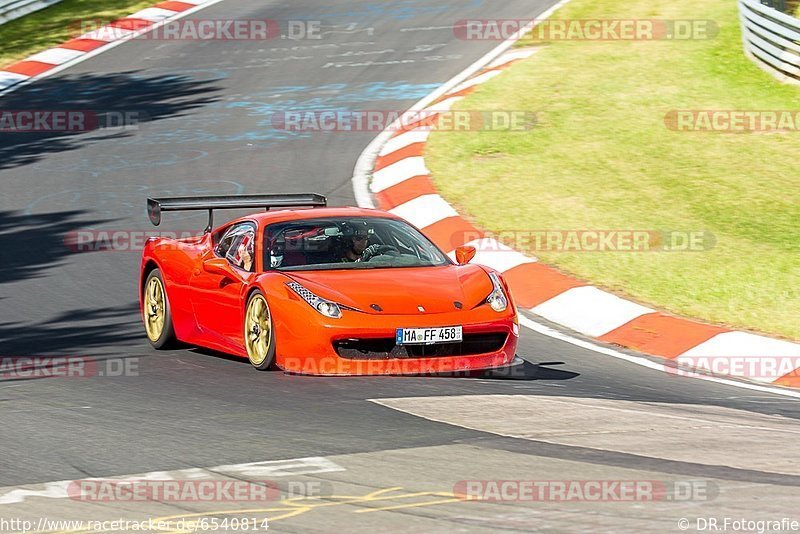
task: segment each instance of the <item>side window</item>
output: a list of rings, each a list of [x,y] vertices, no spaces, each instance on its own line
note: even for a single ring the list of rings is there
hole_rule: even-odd
[[[214,250],[215,254],[216,255],[224,258],[231,246],[235,233],[237,226],[232,226],[226,230],[218,240]]]
[[[215,249],[215,254],[226,259],[233,265],[239,268],[249,271],[253,271],[255,254],[254,250],[255,246],[255,234],[256,228],[254,224],[249,222],[245,222],[233,226],[226,231],[220,239]]]

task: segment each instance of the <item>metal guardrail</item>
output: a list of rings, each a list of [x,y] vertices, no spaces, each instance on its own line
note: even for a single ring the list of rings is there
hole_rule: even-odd
[[[782,80],[794,83],[800,83],[800,20],[758,0],[738,0],[740,18],[745,50],[758,65]]]
[[[45,8],[62,0],[0,0],[0,25],[30,13]]]
[[[782,12],[787,12],[787,5],[785,0],[759,0],[762,4],[776,9]]]

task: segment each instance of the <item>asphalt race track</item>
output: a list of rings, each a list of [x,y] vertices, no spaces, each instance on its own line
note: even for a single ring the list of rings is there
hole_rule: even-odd
[[[524,373],[508,378],[379,377],[325,378],[255,372],[247,362],[194,348],[160,353],[150,348],[138,315],[137,294],[138,250],[74,252],[64,242],[74,232],[90,229],[152,230],[145,213],[146,196],[314,191],[328,196],[330,205],[354,205],[351,177],[357,157],[378,132],[288,132],[271,127],[270,114],[283,109],[404,110],[497,45],[495,41],[456,40],[452,25],[461,18],[533,18],[550,4],[536,0],[410,0],[394,2],[225,0],[196,14],[194,18],[321,20],[322,40],[220,41],[132,41],[3,97],[3,109],[84,109],[140,113],[139,129],[75,134],[0,134],[0,340],[2,356],[87,356],[104,372],[90,378],[0,378],[0,517],[91,519],[162,517],[258,508],[272,530],[298,532],[415,530],[429,532],[480,531],[679,531],[680,518],[779,519],[793,515],[800,495],[800,467],[795,460],[800,405],[794,398],[660,373],[524,329],[519,353],[527,362]],[[298,459],[303,461],[266,464],[260,475],[282,484],[314,481],[321,490],[300,513],[287,513],[280,503],[86,503],[41,495],[46,482],[160,472],[187,479],[201,467],[221,478],[252,474],[229,466]],[[451,497],[459,480],[646,480],[704,488],[690,497],[638,502],[465,502]],[[202,230],[205,216],[165,214],[163,230]]]

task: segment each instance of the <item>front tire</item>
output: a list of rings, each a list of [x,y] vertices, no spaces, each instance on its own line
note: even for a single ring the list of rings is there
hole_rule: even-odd
[[[176,340],[172,321],[171,310],[165,289],[163,278],[159,269],[154,269],[149,273],[144,285],[143,296],[142,316],[148,339],[153,347],[157,349],[164,349],[174,345]]]
[[[265,296],[257,290],[251,294],[247,304],[244,323],[244,336],[245,346],[250,363],[257,369],[262,371],[274,368],[274,362],[276,350],[275,345],[275,335],[270,311]]]

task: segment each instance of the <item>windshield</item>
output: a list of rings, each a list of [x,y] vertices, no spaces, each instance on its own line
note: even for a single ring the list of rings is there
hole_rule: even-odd
[[[264,236],[265,265],[267,269],[288,271],[311,270],[357,269],[412,267],[445,265],[451,262],[442,252],[417,230],[406,223],[395,219],[363,217],[342,217],[301,220],[274,224],[267,227]]]

